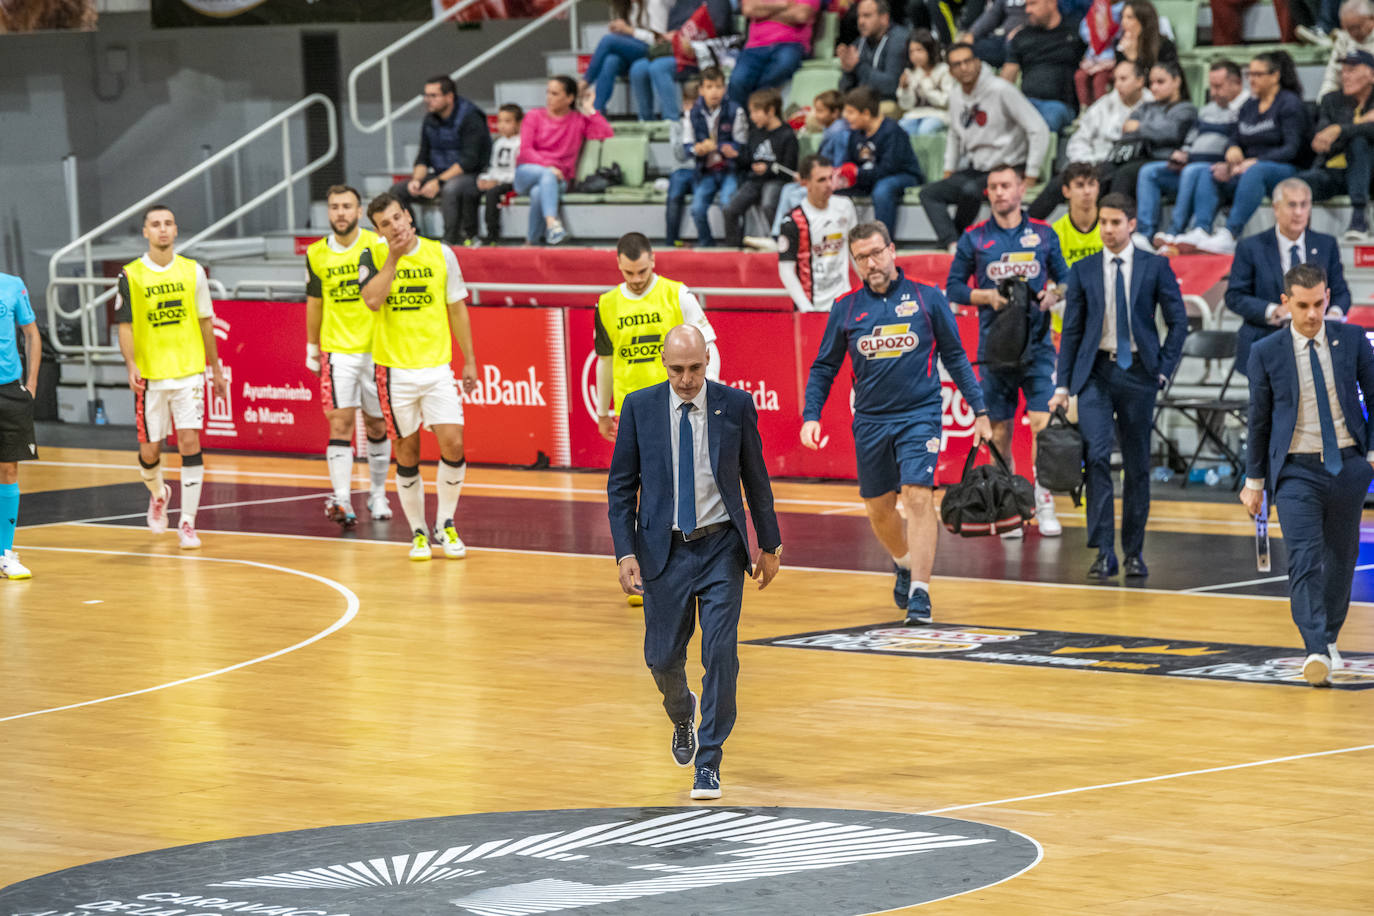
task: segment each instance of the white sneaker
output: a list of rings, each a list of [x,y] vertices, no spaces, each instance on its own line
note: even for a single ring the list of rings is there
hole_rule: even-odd
[[[761,251],[770,252],[777,252],[778,248],[777,244],[772,238],[766,237],[758,237],[746,236],[742,239],[744,247]]]
[[[1174,237],[1174,244],[1182,250],[1199,250],[1203,244],[1211,240],[1212,234],[1199,226],[1180,235]]]
[[[1333,46],[1333,40],[1324,29],[1314,26],[1299,25],[1295,28],[1294,33],[1299,42],[1324,48],[1329,48]]]
[[[466,549],[465,545],[457,533],[452,518],[444,522],[442,527],[436,527],[433,534],[435,542],[442,548],[445,557],[451,559],[463,559],[466,555]]]
[[[1142,233],[1137,232],[1132,234],[1131,239],[1132,243],[1138,248],[1147,251],[1154,251],[1155,247],[1151,244],[1150,239],[1146,238]]]
[[[1236,241],[1230,230],[1223,227],[1203,242],[1199,243],[1197,247],[1204,252],[1223,255],[1230,255],[1235,253]]]
[[[413,561],[429,561],[432,557],[432,551],[427,537],[423,531],[417,529],[413,535],[412,546],[409,552],[409,559]]]
[[[0,578],[15,579],[27,579],[32,578],[31,571],[21,563],[16,552],[11,549],[0,554]]]
[[[1051,537],[1058,537],[1062,535],[1062,524],[1057,517],[1053,494],[1037,484],[1035,488],[1037,525],[1042,536]]]
[[[387,496],[385,492],[379,492],[371,495],[368,500],[367,507],[372,518],[380,520],[391,519],[392,513]]]
[[[1304,678],[1311,686],[1330,686],[1329,676],[1331,668],[1331,659],[1324,655],[1316,654],[1310,654],[1303,663],[1302,673]]]
[[[184,550],[199,549],[202,545],[192,522],[188,520],[182,520],[178,528],[178,532],[180,548]]]
[[[1024,526],[1002,533],[1000,536],[1003,540],[1016,540],[1024,538]]]
[[[556,219],[547,225],[545,234],[546,242],[550,245],[557,245],[564,241],[567,237],[566,229],[560,220]]]
[[[1343,659],[1339,652],[1336,644],[1332,643],[1327,646],[1331,664],[1330,666],[1332,671],[1341,670],[1344,666]]]
[[[1178,237],[1170,233],[1164,232],[1156,232],[1151,240],[1153,246],[1156,251],[1163,248],[1166,248],[1176,243]]]
[[[151,532],[155,534],[164,533],[168,527],[167,505],[170,493],[168,488],[165,484],[162,497],[150,495],[147,517],[147,524]]]

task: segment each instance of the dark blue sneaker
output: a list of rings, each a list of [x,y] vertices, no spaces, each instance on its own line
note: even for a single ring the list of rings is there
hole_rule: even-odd
[[[674,727],[671,745],[672,756],[677,766],[684,767],[691,765],[698,747],[698,737],[695,723],[698,706],[698,700],[696,694],[689,691],[692,699],[692,713],[684,720],[674,723]]]
[[[926,625],[932,623],[932,605],[930,597],[926,590],[918,588],[910,597],[906,605],[907,614],[904,622],[906,626]]]
[[[694,782],[690,795],[691,799],[719,799],[721,795],[719,773],[717,769],[709,766],[700,765],[696,767]]]
[[[910,569],[901,567],[894,562],[894,568],[896,576],[893,591],[894,602],[899,609],[907,609],[911,577]]]

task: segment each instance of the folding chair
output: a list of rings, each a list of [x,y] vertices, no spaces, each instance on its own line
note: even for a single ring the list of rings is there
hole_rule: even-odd
[[[1198,443],[1184,470],[1183,488],[1188,486],[1188,476],[1201,457],[1224,459],[1235,469],[1231,485],[1233,490],[1238,488],[1243,477],[1244,458],[1225,441],[1222,431],[1227,416],[1234,417],[1244,425],[1249,404],[1248,391],[1241,397],[1227,395],[1235,373],[1236,334],[1232,331],[1200,330],[1192,332],[1185,340],[1181,356],[1211,361],[1231,361],[1230,366],[1216,396],[1178,396],[1173,394],[1177,371],[1157,401],[1153,428],[1165,444],[1171,465],[1182,457],[1176,445],[1160,429],[1159,420],[1164,410],[1176,410],[1194,425],[1198,435]],[[1203,450],[1210,444],[1215,447],[1217,453],[1204,456]]]

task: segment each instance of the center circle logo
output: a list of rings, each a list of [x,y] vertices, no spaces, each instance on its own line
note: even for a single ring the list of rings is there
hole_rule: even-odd
[[[1042,851],[1034,840],[1008,829],[957,819],[890,812],[815,808],[657,807],[507,812],[332,827],[218,841],[107,860],[24,881],[0,891],[0,913],[127,912],[182,916],[256,912],[318,916],[434,916],[442,913],[515,916],[572,911],[615,915],[686,912],[847,916],[921,904],[985,888],[1018,875],[1038,863]]]

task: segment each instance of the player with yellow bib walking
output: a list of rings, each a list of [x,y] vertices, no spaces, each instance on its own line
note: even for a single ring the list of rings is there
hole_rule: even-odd
[[[448,559],[464,558],[467,549],[457,533],[454,518],[466,469],[463,433],[463,406],[451,366],[453,340],[457,341],[463,356],[463,390],[472,391],[478,382],[465,286],[452,248],[417,236],[408,211],[389,192],[372,199],[367,214],[385,242],[362,251],[357,271],[362,301],[378,315],[372,347],[379,401],[388,436],[394,445],[398,496],[412,535],[411,560],[426,561],[432,556],[425,515],[424,492],[419,472],[421,423],[430,428],[438,440],[441,455],[437,476],[438,515],[431,534]]]
[[[151,493],[146,523],[155,534],[167,530],[170,491],[164,482],[161,461],[162,442],[175,430],[181,459],[179,539],[182,550],[202,546],[194,526],[204,477],[200,438],[204,417],[205,369],[211,367],[214,390],[221,398],[229,395],[218,357],[213,328],[213,310],[206,272],[196,261],[174,253],[178,225],[169,206],[155,205],[144,213],[143,234],[149,244],[146,254],[124,266],[119,278],[115,314],[119,342],[134,395],[142,479]]]
[[[358,227],[361,205],[359,193],[347,185],[335,185],[327,191],[327,203],[332,233],[310,245],[306,253],[307,281],[307,367],[320,378],[321,402],[330,427],[326,458],[333,493],[326,501],[325,514],[346,529],[356,526],[357,519],[352,507],[351,482],[354,457],[352,443],[358,407],[362,408],[368,443],[367,454],[370,481],[369,512],[375,520],[391,518],[385,487],[392,453],[377,393],[374,367],[371,352],[376,316],[361,300],[358,284],[358,266],[362,251],[378,246],[381,240],[373,231]]]

